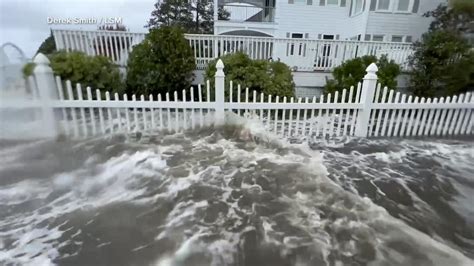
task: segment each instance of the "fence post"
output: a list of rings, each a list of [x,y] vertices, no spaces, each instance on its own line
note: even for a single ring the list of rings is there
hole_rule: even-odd
[[[39,52],[35,57],[33,61],[36,65],[33,72],[35,78],[38,91],[39,98],[41,102],[41,107],[43,127],[41,132],[38,133],[44,137],[56,137],[58,134],[58,128],[57,126],[53,108],[51,105],[53,100],[58,99],[55,80],[54,78],[53,71],[50,66],[50,62],[46,56]]]
[[[225,123],[224,122],[225,117],[224,108],[224,100],[225,82],[224,65],[221,59],[219,59],[216,65],[215,84],[215,117],[215,121],[217,125]]]
[[[360,109],[358,114],[356,123],[355,136],[360,137],[367,137],[372,103],[373,103],[373,99],[378,79],[376,73],[379,70],[375,63],[370,64],[366,70],[367,74],[364,77],[362,86],[361,91],[360,103],[362,104],[362,108]]]

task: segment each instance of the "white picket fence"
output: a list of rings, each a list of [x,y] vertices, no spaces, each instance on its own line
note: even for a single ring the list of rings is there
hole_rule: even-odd
[[[253,59],[280,60],[296,71],[312,71],[316,70],[329,71],[345,61],[366,55],[373,55],[379,57],[384,54],[401,66],[402,70],[408,70],[408,58],[412,53],[412,45],[408,43],[380,42],[374,42],[343,40],[322,40],[300,39],[222,35],[184,34],[193,50],[198,69],[205,69],[210,61],[228,53],[243,52]],[[121,66],[126,66],[128,55],[133,46],[143,41],[146,33],[137,33],[114,31],[59,30],[52,30],[57,49],[71,51],[81,51],[90,55],[102,55],[108,57]]]
[[[284,138],[327,138],[345,136],[374,137],[446,136],[473,135],[474,105],[474,97],[469,93],[443,98],[421,98],[409,96],[377,85],[377,68],[375,64],[369,66],[363,81],[357,86],[316,99],[288,98],[258,93],[231,83],[226,89],[223,61],[218,60],[214,88],[209,81],[203,89],[200,85],[196,91],[190,89],[172,93],[144,96],[112,95],[108,92],[94,91],[88,87],[84,91],[80,84],[73,85],[68,81],[64,82],[58,77],[54,78],[47,58],[39,53],[35,58],[36,67],[30,80],[34,97],[27,99],[4,101],[0,106],[0,111],[7,109],[39,109],[42,127],[51,137],[61,134],[77,138],[115,133],[123,133],[161,130],[176,132],[202,127],[226,123],[231,113],[242,116],[248,116],[259,120],[268,131]]]

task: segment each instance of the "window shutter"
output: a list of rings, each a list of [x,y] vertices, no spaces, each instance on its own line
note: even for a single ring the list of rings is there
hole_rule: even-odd
[[[413,13],[417,13],[419,8],[419,0],[414,0],[413,9],[412,13],[413,11]]]
[[[288,31],[286,34],[286,38],[290,38],[290,33]]]
[[[309,37],[309,33],[305,33],[305,39],[308,39]]]
[[[377,2],[377,0],[371,0],[370,11],[375,11]]]
[[[362,6],[362,12],[365,11],[366,0],[365,2],[365,0],[361,0],[363,1]]]
[[[364,40],[366,41],[370,41],[371,37],[371,35],[367,34],[366,33]]]
[[[336,35],[336,40],[339,40],[340,36],[341,35]]]
[[[318,39],[322,39],[322,35],[320,34],[318,34]]]
[[[325,0],[320,0],[320,4],[318,5],[322,6],[325,6]]]
[[[307,0],[307,5],[312,5],[313,4],[313,0]]]
[[[352,0],[350,4],[349,15],[350,17],[352,15],[352,11],[353,5],[354,0]]]
[[[341,0],[340,3],[341,7],[345,7],[346,5],[346,0]]]

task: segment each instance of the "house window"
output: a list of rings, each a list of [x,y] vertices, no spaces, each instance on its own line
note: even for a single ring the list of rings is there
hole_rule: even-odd
[[[388,11],[390,7],[390,0],[378,0],[377,5],[377,10],[383,10]]]
[[[302,39],[303,38],[303,34],[301,33],[292,33],[291,36],[291,38],[295,38]]]
[[[353,15],[357,15],[358,14],[362,11],[363,5],[363,0],[355,0],[355,2],[352,7],[353,8],[352,13]]]
[[[327,0],[327,5],[339,5],[339,0]]]
[[[376,41],[381,42],[384,40],[384,35],[373,35],[372,40],[372,41]]]
[[[405,12],[409,11],[410,4],[411,0],[398,0],[398,4],[397,11],[405,11]]]
[[[412,36],[406,36],[405,41],[405,42],[410,43],[412,42]]]
[[[392,42],[402,42],[403,40],[403,36],[392,36]]]

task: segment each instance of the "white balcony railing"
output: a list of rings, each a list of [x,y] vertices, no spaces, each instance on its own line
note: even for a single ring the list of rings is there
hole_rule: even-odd
[[[280,60],[296,71],[330,71],[335,67],[347,60],[366,55],[373,55],[379,57],[384,54],[401,66],[404,71],[408,70],[408,57],[413,53],[411,44],[403,43],[350,41],[294,39],[263,37],[187,34],[185,36],[193,50],[198,69],[204,69],[210,61],[222,55],[239,51],[246,53],[253,59]],[[125,66],[130,52],[133,46],[143,41],[145,37],[145,33],[138,33],[111,31],[53,30],[53,34],[57,49],[70,51],[75,50],[84,52],[90,55],[102,55],[108,57],[121,66]]]

